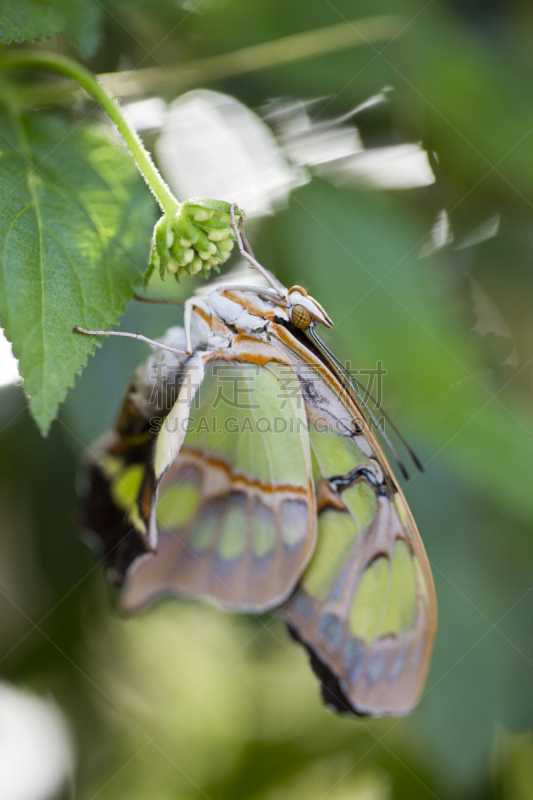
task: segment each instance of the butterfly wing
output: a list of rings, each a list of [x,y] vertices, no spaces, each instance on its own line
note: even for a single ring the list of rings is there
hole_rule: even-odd
[[[318,530],[317,547],[297,589],[282,612],[294,637],[305,645],[311,657],[311,663],[322,683],[324,701],[338,709],[373,715],[406,713],[416,704],[425,682],[436,628],[436,599],[430,568],[417,528],[382,452],[360,409],[328,368],[307,346],[281,328],[277,333],[296,359],[308,417],[317,499]]]
[[[121,598],[125,610],[133,611],[160,595],[202,596],[225,608],[244,611],[261,611],[279,604],[288,596],[312,555],[316,538],[316,511],[305,406],[299,390],[286,397],[283,391],[288,367],[273,359],[255,363],[234,359],[230,353],[200,353],[190,363],[190,380],[184,379],[180,396],[158,435],[153,469],[159,497],[150,517],[158,532],[157,555],[136,564],[130,572]]]
[[[107,562],[109,578],[118,584],[122,584],[129,569],[136,560],[153,552],[155,543],[147,525],[148,510],[151,504],[150,469],[155,438],[161,419],[167,415],[174,404],[189,357],[182,358],[164,349],[155,348],[149,358],[141,364],[127,388],[119,414],[113,429],[98,442],[89,448],[81,464],[78,486],[81,497],[80,520],[89,541]],[[185,333],[182,327],[176,326],[167,331],[162,340],[162,344],[183,350],[186,346]]]
[[[118,584],[122,583],[132,563],[151,551],[145,526],[136,512],[138,491],[145,473],[151,434],[138,437],[136,441],[129,441],[115,430],[104,437],[98,444],[94,445],[82,464],[79,485],[81,496],[80,520],[90,544],[101,554],[107,564],[109,579]]]

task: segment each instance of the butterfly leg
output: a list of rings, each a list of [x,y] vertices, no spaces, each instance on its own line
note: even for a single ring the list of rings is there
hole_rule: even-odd
[[[236,204],[232,204],[230,208],[231,225],[234,233],[241,256],[247,260],[253,268],[257,270],[268,282],[280,297],[287,302],[288,296],[287,290],[277,279],[273,274],[259,263],[253,255],[244,233],[242,216],[237,224],[235,213]]]
[[[137,333],[107,330],[90,330],[84,329],[78,326],[73,326],[73,332],[88,335],[110,335],[119,336],[137,339],[145,342],[155,347],[181,355],[186,355],[185,351],[178,349],[159,341],[147,337],[141,334]]]
[[[185,302],[184,313],[184,326],[186,339],[186,343],[187,353],[192,354],[191,326],[191,322],[192,314],[195,303],[195,298],[190,298]]]

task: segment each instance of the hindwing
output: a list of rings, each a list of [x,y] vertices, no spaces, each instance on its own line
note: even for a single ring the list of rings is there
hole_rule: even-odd
[[[424,685],[436,628],[436,599],[430,568],[418,531],[403,496],[372,431],[357,404],[329,368],[312,349],[278,326],[278,337],[292,355],[295,370],[299,374],[308,417],[316,489],[318,529],[316,550],[295,592],[282,611],[293,636],[307,647],[313,668],[322,681],[324,701],[340,710],[376,715],[405,713],[415,705]]]

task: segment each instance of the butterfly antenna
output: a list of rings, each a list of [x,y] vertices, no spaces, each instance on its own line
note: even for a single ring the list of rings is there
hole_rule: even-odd
[[[411,446],[405,437],[394,423],[381,404],[368,390],[354,374],[344,365],[337,359],[336,360],[342,368],[344,373],[362,389],[365,394],[365,399],[370,399],[374,404],[375,408],[379,409],[389,424],[396,435],[411,457],[415,466],[420,472],[424,472],[424,466]],[[365,402],[365,407],[368,407]]]
[[[383,438],[395,461],[406,480],[409,480],[409,474],[397,451],[370,407],[365,399],[352,381],[351,374],[347,372],[345,368],[342,364],[320,339],[312,327],[307,329],[313,340],[330,361],[339,373],[343,384],[347,382],[350,389],[363,406]],[[363,387],[365,394],[367,389]]]
[[[88,335],[103,335],[107,336],[111,335],[132,338],[143,341],[158,348],[181,355],[191,355],[184,351],[173,347],[164,343],[149,338],[141,334],[137,334],[128,332],[105,330],[90,330],[84,329],[78,326],[74,326],[73,332]]]
[[[402,434],[389,415],[382,406],[363,384],[359,381],[347,367],[343,365],[343,370],[347,376],[349,375],[351,380],[355,382],[365,393],[365,397],[370,399],[383,415],[402,443],[408,452],[414,464],[420,472],[425,472],[424,467],[422,463],[411,446]]]
[[[238,224],[235,217],[235,212],[236,204],[230,205],[230,215],[232,228],[234,233],[241,256],[247,260],[253,268],[257,270],[268,282],[282,299],[287,300],[287,290],[277,279],[273,274],[259,263],[255,258],[244,233],[244,222],[241,216]]]
[[[247,238],[244,228],[244,221],[243,217],[240,217],[238,223],[239,232],[241,236],[244,249],[250,256],[255,259],[255,255],[251,246]]]

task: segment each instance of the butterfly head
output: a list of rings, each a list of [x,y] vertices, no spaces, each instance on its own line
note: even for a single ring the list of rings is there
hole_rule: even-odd
[[[299,329],[307,329],[318,322],[329,328],[333,325],[332,321],[318,302],[308,295],[305,289],[299,286],[292,286],[288,292],[288,301],[290,305],[291,320],[295,327]]]

